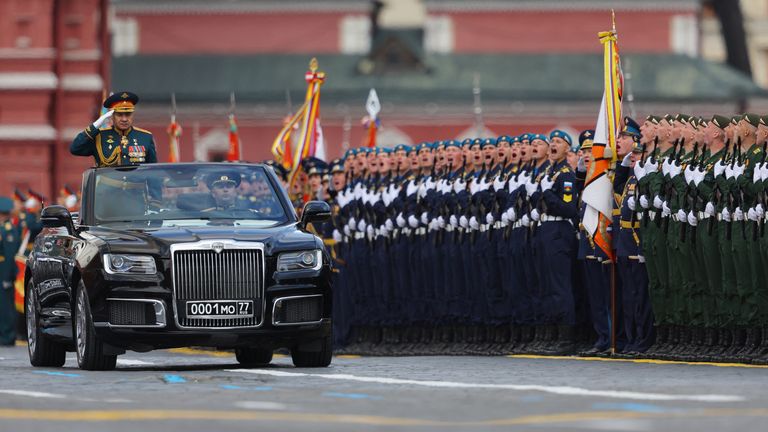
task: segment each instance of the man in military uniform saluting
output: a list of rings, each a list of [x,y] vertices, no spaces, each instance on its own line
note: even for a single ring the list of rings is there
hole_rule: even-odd
[[[16,321],[16,312],[14,304],[14,282],[16,278],[17,268],[14,257],[20,247],[21,239],[21,226],[11,222],[11,213],[14,204],[10,198],[0,196],[0,281],[1,285],[0,290],[0,345],[14,345],[16,337],[15,325]]]
[[[151,132],[133,126],[133,114],[139,99],[137,95],[129,92],[120,92],[112,95],[105,100],[103,106],[109,110],[77,136],[70,146],[70,151],[73,155],[84,156],[93,156],[98,167],[133,165],[141,163],[157,163],[157,157],[154,140]],[[109,118],[113,118],[113,126],[109,128],[103,128]]]

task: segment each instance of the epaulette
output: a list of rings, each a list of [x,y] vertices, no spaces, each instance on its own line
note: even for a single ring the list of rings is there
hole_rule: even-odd
[[[104,128],[99,128],[99,131],[104,131],[111,130],[114,128],[110,127],[106,127]]]
[[[565,173],[569,172],[570,168],[571,167],[565,166],[563,166],[560,170],[560,172]]]
[[[138,131],[146,133],[152,135],[152,132],[149,131],[141,128],[135,127],[133,127],[133,129]]]
[[[753,151],[754,154],[759,154],[761,152],[761,148],[760,147],[756,147]]]

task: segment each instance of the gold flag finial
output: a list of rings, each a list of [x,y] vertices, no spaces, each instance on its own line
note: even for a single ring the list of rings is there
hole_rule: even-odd
[[[318,67],[318,62],[316,58],[312,58],[309,65],[310,71],[314,73],[317,71]]]
[[[611,9],[612,27],[612,29],[614,33],[616,32],[615,15],[614,9]]]

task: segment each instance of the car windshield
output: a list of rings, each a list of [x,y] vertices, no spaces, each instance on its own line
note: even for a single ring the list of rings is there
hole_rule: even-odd
[[[268,179],[264,167],[255,165],[215,164],[153,164],[127,168],[99,169],[95,175],[95,187],[91,196],[94,219],[97,225],[143,228],[152,227],[230,225],[261,227],[273,226],[287,221],[288,217],[277,193]]]

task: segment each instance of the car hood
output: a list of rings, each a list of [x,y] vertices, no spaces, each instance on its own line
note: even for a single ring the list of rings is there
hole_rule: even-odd
[[[321,240],[312,234],[298,230],[295,223],[284,226],[265,228],[221,227],[170,227],[151,230],[121,230],[99,227],[95,227],[89,230],[89,234],[98,237],[106,243],[111,252],[128,253],[148,253],[157,254],[163,257],[170,257],[170,248],[171,244],[196,242],[203,240],[229,240],[255,242],[264,243],[266,255],[272,255],[287,250],[314,249],[323,247]]]

